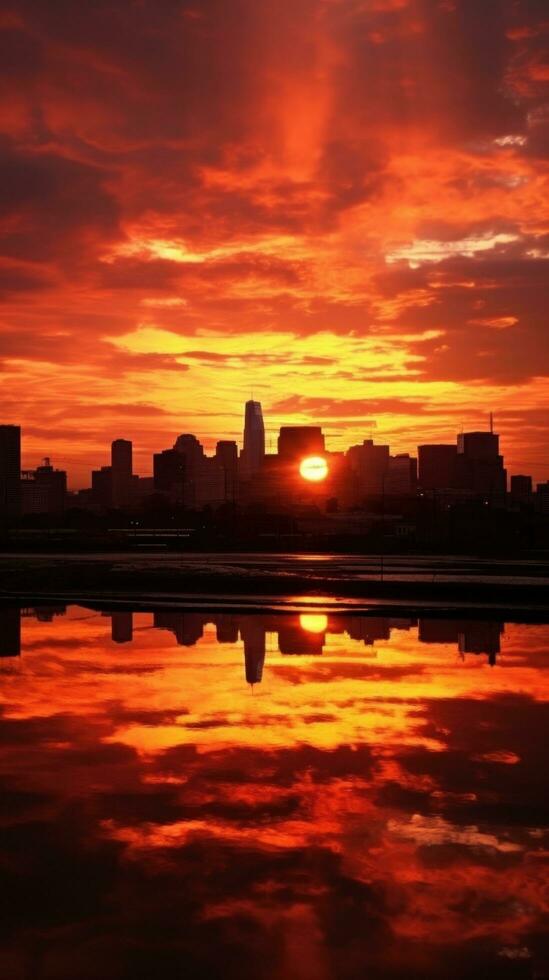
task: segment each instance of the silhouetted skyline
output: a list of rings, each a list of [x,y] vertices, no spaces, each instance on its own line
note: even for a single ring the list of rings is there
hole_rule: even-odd
[[[488,430],[458,433],[455,443],[419,445],[416,453],[391,453],[390,447],[368,438],[342,452],[330,451],[320,425],[280,426],[276,452],[267,451],[261,402],[249,400],[245,405],[241,453],[236,441],[219,437],[214,455],[207,455],[198,437],[190,432],[178,435],[172,446],[154,452],[152,464],[153,475],[141,477],[133,472],[133,443],[121,436],[112,440],[111,463],[91,472],[90,488],[67,496],[67,475],[53,466],[48,458],[34,471],[22,471],[19,485],[16,476],[21,454],[21,429],[0,424],[0,500],[5,521],[15,520],[18,514],[60,514],[69,506],[90,510],[129,510],[155,496],[163,497],[166,505],[178,505],[193,510],[230,504],[234,507],[257,503],[269,508],[303,506],[308,502],[341,510],[358,509],[374,496],[412,498],[423,494],[446,493],[450,500],[484,496],[488,505],[505,501],[508,479],[491,413]],[[517,507],[533,504],[533,481],[529,474],[512,474],[510,501]],[[300,465],[309,456],[321,460],[324,471],[318,480],[307,481]],[[549,484],[538,484],[537,511],[547,513]]]

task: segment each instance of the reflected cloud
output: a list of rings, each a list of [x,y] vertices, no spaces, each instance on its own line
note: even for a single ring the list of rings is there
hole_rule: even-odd
[[[1,635],[22,634],[18,671],[0,674],[1,715],[0,784],[3,796],[1,853],[10,900],[0,945],[0,963],[16,976],[27,962],[29,941],[36,943],[36,973],[66,975],[111,980],[192,969],[192,976],[355,978],[358,974],[405,980],[412,969],[431,980],[501,974],[501,963],[542,969],[548,952],[542,928],[546,896],[547,811],[542,754],[549,718],[546,658],[548,627],[454,618],[414,618],[292,611],[257,614],[121,609],[103,612],[70,606],[65,610],[0,609]]]

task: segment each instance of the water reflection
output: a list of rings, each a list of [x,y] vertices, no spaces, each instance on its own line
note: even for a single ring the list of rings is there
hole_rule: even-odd
[[[418,627],[417,640],[422,644],[453,644],[461,654],[485,654],[490,664],[495,664],[505,624],[499,621],[434,618],[398,618],[337,614],[330,617],[323,613],[303,613],[241,614],[158,611],[152,614],[151,628],[170,631],[180,646],[194,646],[203,638],[205,627],[214,625],[218,644],[237,644],[240,636],[243,643],[247,680],[249,673],[255,676],[253,683],[260,683],[265,654],[267,636],[275,637],[276,647],[281,654],[291,655],[322,654],[326,643],[327,634],[338,635],[345,634],[352,640],[371,646],[377,641],[390,639],[392,629],[407,630]],[[52,622],[54,615],[62,615],[67,611],[64,605],[26,609],[0,607],[0,656],[16,656],[20,654],[20,616],[33,616],[41,622]],[[131,643],[133,639],[133,612],[129,610],[100,613],[111,621],[111,641],[120,644]]]
[[[548,803],[543,773],[548,720],[546,671],[549,627],[473,619],[376,617],[312,612],[258,615],[180,611],[106,611],[61,605],[29,609],[0,608],[1,786],[2,793],[0,859],[5,906],[0,941],[0,977],[85,980],[175,976],[300,980],[374,978],[542,978],[548,976],[546,929]]]

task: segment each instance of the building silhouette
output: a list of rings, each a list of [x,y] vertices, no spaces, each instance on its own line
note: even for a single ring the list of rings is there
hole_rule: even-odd
[[[159,611],[154,613],[154,627],[160,629],[166,629],[173,633],[176,639],[177,644],[183,646],[194,646],[203,635],[204,624],[208,621],[208,616],[200,613],[184,612]]]
[[[384,482],[384,491],[387,496],[408,496],[414,494],[417,490],[417,460],[408,454],[400,454],[389,458],[389,462]]]
[[[291,462],[298,461],[307,456],[325,454],[325,442],[321,427],[317,426],[295,426],[283,425],[280,429],[278,440],[278,457],[281,462]]]
[[[460,629],[460,619],[432,618],[425,618],[423,617],[419,619],[418,639],[421,643],[432,644],[458,644]]]
[[[225,613],[221,613],[215,615],[216,637],[218,643],[225,643],[234,644],[238,642],[238,637],[239,631],[238,627],[239,619],[236,615]]]
[[[491,431],[485,432],[475,432],[461,433],[458,437],[456,463],[457,483],[460,488],[479,494],[491,495],[504,493],[506,489],[506,472],[503,465],[503,458],[499,453],[499,436]]]
[[[0,425],[0,525],[14,523],[19,517],[21,509],[21,493],[20,484],[21,462],[21,427],[14,425]]]
[[[265,658],[265,641],[266,633],[264,621],[262,615],[249,615],[243,619],[240,630],[244,646],[245,676],[247,683],[252,684],[261,683]]]
[[[205,506],[217,506],[225,501],[225,492],[226,480],[224,468],[219,458],[206,456],[202,445],[194,434],[185,433],[178,436],[173,448],[153,455],[154,490],[166,494],[170,502],[180,504],[190,509],[199,509]]]
[[[238,449],[236,441],[232,440],[219,440],[216,446],[215,458],[222,468],[224,475],[224,499],[228,502],[235,502],[237,496],[238,474]]]
[[[284,655],[318,655],[322,654],[326,636],[325,631],[317,632],[309,632],[302,628],[299,622],[299,618],[284,617],[277,627],[278,637],[278,645],[280,653]]]
[[[261,404],[253,400],[248,400],[245,405],[245,410],[242,457],[242,468],[243,476],[249,477],[256,473],[261,467],[265,456],[265,431]]]
[[[350,638],[357,641],[361,641],[367,646],[371,646],[378,640],[388,640],[390,637],[390,626],[389,619],[385,617],[355,616],[357,617],[349,617],[344,619],[344,627]]]
[[[184,455],[172,448],[153,454],[153,472],[154,490],[167,495],[172,503],[182,503],[186,470],[186,460]]]
[[[457,444],[425,444],[418,446],[418,483],[421,490],[437,490],[455,488],[457,484],[456,466],[457,462]]]
[[[346,456],[350,469],[349,478],[352,485],[352,495],[358,504],[366,497],[371,496],[381,495],[387,470],[389,465],[390,449],[388,445],[375,445],[372,439],[367,439],[361,444],[350,447],[347,451]]]
[[[482,544],[504,535],[509,542],[529,543],[547,538],[546,516],[549,512],[549,482],[539,484],[534,494],[530,475],[514,475],[507,495],[507,473],[491,421],[489,431],[462,432],[454,443],[418,445],[418,459],[406,452],[391,456],[390,447],[366,439],[342,452],[328,451],[320,425],[281,425],[275,452],[265,453],[265,430],[260,402],[249,400],[245,406],[244,443],[240,458],[235,440],[218,439],[214,455],[208,455],[194,433],[179,434],[172,446],[153,454],[153,476],[141,477],[133,473],[131,440],[115,439],[111,445],[111,464],[92,471],[91,487],[67,494],[66,473],[52,467],[48,459],[35,470],[20,471],[21,435],[19,426],[0,425],[0,523],[5,529],[22,515],[62,515],[65,508],[100,513],[115,507],[123,511],[121,526],[145,524],[167,527],[183,515],[170,513],[171,507],[204,513],[200,527],[193,517],[187,526],[196,530],[196,536],[211,540],[212,533],[233,541],[240,537],[247,542],[254,533],[268,539],[294,534],[306,539],[333,537],[335,549],[359,533],[377,538],[407,538],[407,543],[463,544],[469,540]],[[311,455],[323,455],[327,474],[316,482],[300,472],[301,460]],[[249,526],[239,519],[229,528],[231,517],[252,516]]]
[[[63,513],[66,505],[67,487],[67,475],[65,470],[55,470],[47,456],[41,465],[34,470],[24,470],[21,475],[21,510],[23,514],[42,514],[59,515]]]
[[[19,607],[12,607],[0,606],[0,657],[12,657],[19,656],[21,651],[21,615]]]
[[[113,642],[120,644],[131,642],[133,638],[133,613],[130,611],[118,611],[111,614],[111,638]]]
[[[109,509],[112,505],[112,468],[109,466],[104,466],[97,470],[93,470],[91,474],[92,494],[93,506],[100,509]]]
[[[500,651],[500,637],[504,630],[502,622],[480,620],[476,621],[461,620],[459,626],[459,633],[458,644],[460,653],[486,654],[491,665],[495,664],[497,655]]]
[[[520,502],[530,502],[532,498],[533,489],[531,476],[525,475],[512,475],[510,483],[510,492],[513,499]]]
[[[116,508],[122,508],[129,505],[131,499],[133,470],[132,465],[132,442],[124,439],[117,439],[112,442],[111,449],[112,493],[112,505]]]

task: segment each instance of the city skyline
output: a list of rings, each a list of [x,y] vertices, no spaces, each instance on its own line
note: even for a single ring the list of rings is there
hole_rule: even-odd
[[[303,426],[296,424],[281,424],[277,430],[268,425],[269,417],[263,414],[261,403],[250,398],[245,404],[244,420],[240,411],[241,423],[240,432],[233,438],[224,432],[212,434],[208,440],[199,433],[192,434],[210,459],[216,456],[219,445],[236,445],[241,476],[251,477],[258,468],[258,460],[264,456],[273,456],[279,452],[280,436],[287,430],[296,430],[300,428],[322,430],[322,445],[319,453],[347,455],[350,449],[356,448],[356,444],[337,445],[342,440],[335,440],[337,446],[325,444],[329,437],[322,426],[308,423]],[[153,465],[154,457],[161,450],[161,445],[153,446],[150,457],[126,434],[113,436],[111,432],[108,444],[103,447],[97,462],[97,470],[105,471],[116,458],[116,448],[123,453],[129,453],[128,474],[138,472],[138,466],[133,467],[133,459],[145,461],[145,471],[140,473],[143,478],[153,477],[154,469]],[[250,470],[246,455],[246,433],[250,428],[250,406],[258,407],[261,430],[260,445],[255,451],[257,457]],[[408,440],[403,440],[405,448],[397,449],[391,446],[395,455],[420,457],[422,448],[433,446],[450,448],[449,437],[439,442],[414,442],[414,433],[410,431]],[[87,464],[88,468],[78,483],[71,482],[71,471],[66,459],[58,457],[53,461],[67,472],[67,487],[71,490],[80,490],[90,486],[90,474],[95,468],[93,462]],[[0,424],[21,429],[21,471],[31,473],[32,467],[25,464],[29,457],[25,444],[27,440],[25,428],[20,422],[9,422],[2,420]],[[387,445],[378,432],[370,428],[357,434],[358,444],[370,440],[377,446]],[[469,431],[480,432],[493,430],[493,413],[489,412],[481,421],[485,424]],[[37,458],[36,466],[50,465],[51,456],[45,456],[44,445]],[[168,441],[176,442],[183,437],[175,433],[163,437]],[[460,443],[460,431],[453,434],[453,447]],[[519,475],[518,469],[511,471],[505,455],[508,475]],[[535,471],[531,475],[533,484],[547,482],[536,478]],[[125,494],[118,492],[121,503],[126,502],[127,488]],[[304,456],[309,452],[304,450]]]
[[[240,452],[244,446],[241,407],[239,411],[223,414],[221,418],[238,418],[240,425],[221,432],[211,429],[205,432],[193,430],[191,424],[185,426],[183,421],[177,429],[159,432],[153,439],[151,433],[135,435],[135,425],[123,417],[115,432],[105,431],[105,443],[96,445],[88,460],[82,457],[77,434],[74,442],[65,443],[63,452],[51,449],[59,445],[54,432],[36,437],[34,425],[26,426],[15,414],[11,419],[9,411],[1,424],[21,426],[24,437],[22,444],[22,469],[30,470],[42,464],[46,454],[67,471],[70,489],[82,489],[89,485],[90,469],[108,465],[111,441],[128,441],[132,443],[136,470],[146,476],[152,475],[152,458],[158,447],[174,440],[179,432],[194,431],[207,453],[213,456],[218,440],[235,441]],[[338,423],[319,424],[313,410],[301,416],[272,415],[263,405],[263,415],[265,422],[265,453],[275,453],[280,429],[284,426],[316,425],[320,424],[331,452],[346,452],[350,446],[369,437],[377,443],[390,443],[395,453],[416,453],[419,445],[444,444],[456,439],[460,431],[482,431],[488,429],[492,412],[482,408],[468,416],[470,425],[460,423],[454,429],[449,421],[437,429],[437,438],[418,440],[423,428],[411,420],[409,429],[399,429],[397,442],[391,439],[390,432],[382,430],[374,419],[367,419],[362,429],[358,418],[351,430],[346,424],[338,433]],[[528,451],[522,454],[523,466],[512,453],[512,444],[506,446],[506,461],[510,473],[531,473],[534,483],[544,483],[549,477],[549,454],[541,444],[527,447]],[[498,414],[497,420],[500,437],[505,438],[505,421],[501,422]],[[193,422],[201,416],[191,416]]]
[[[112,432],[134,442],[136,471],[178,431],[197,432],[210,452],[220,431],[229,439],[240,436],[240,404],[253,394],[271,420],[270,433],[287,424],[320,424],[334,451],[370,436],[402,453],[413,443],[445,442],[455,431],[480,429],[488,411],[494,410],[511,472],[532,473],[537,482],[549,479],[549,345],[547,341],[547,131],[546,4],[538,0],[503,0],[482,4],[461,0],[299,0],[286,6],[256,0],[71,4],[12,0],[0,27],[6,66],[1,127],[5,225],[2,239],[0,351],[2,374],[1,421],[21,423],[26,431],[24,468],[34,467],[45,453],[67,466],[72,486],[84,486],[90,467],[103,465]]]
[[[488,429],[458,433],[454,442],[418,444],[416,454],[392,452],[392,446],[366,438],[340,452],[331,450],[320,425],[281,425],[274,452],[265,442],[265,425],[261,403],[251,398],[244,405],[241,449],[236,440],[218,438],[214,454],[207,454],[199,438],[193,433],[180,433],[170,447],[158,447],[152,457],[152,475],[134,472],[132,441],[118,437],[111,442],[110,464],[91,470],[87,487],[77,490],[68,485],[66,471],[53,465],[49,456],[35,470],[21,469],[21,427],[0,423],[0,509],[6,526],[33,516],[60,520],[74,509],[105,518],[115,510],[134,527],[156,512],[154,520],[169,521],[186,511],[213,515],[245,513],[249,507],[273,513],[304,514],[309,509],[326,516],[325,530],[333,514],[346,515],[347,533],[352,531],[353,513],[361,512],[370,524],[377,507],[381,507],[379,520],[385,527],[385,500],[408,510],[408,520],[400,524],[396,511],[392,519],[394,534],[415,535],[421,506],[431,500],[431,519],[441,510],[449,512],[473,506],[466,523],[468,534],[473,533],[475,506],[494,508],[499,515],[525,515],[546,515],[549,501],[549,481],[536,483],[531,474],[509,473],[491,412]],[[505,529],[512,534],[512,523]]]
[[[264,471],[264,463],[277,460],[299,470],[302,479],[309,479],[300,465],[311,461],[324,464],[321,480],[330,475],[335,460],[344,458],[368,493],[382,492],[382,485],[378,485],[381,472],[385,473],[390,461],[411,461],[414,465],[414,481],[420,489],[466,486],[469,480],[464,473],[456,480],[456,458],[468,456],[494,464],[501,470],[503,484],[497,490],[506,490],[509,474],[513,480],[530,480],[530,494],[536,483],[531,474],[510,474],[504,467],[504,457],[500,452],[500,436],[494,432],[493,412],[489,416],[489,429],[457,434],[454,443],[426,443],[407,448],[407,452],[390,455],[391,446],[364,438],[358,443],[337,451],[328,446],[321,425],[281,425],[276,438],[266,439],[264,418],[260,401],[249,399],[245,404],[241,439],[230,440],[222,433],[218,434],[214,453],[208,454],[199,437],[190,433],[179,434],[171,447],[154,451],[146,474],[135,474],[133,466],[134,446],[131,440],[118,436],[111,441],[110,464],[91,471],[91,487],[111,500],[112,506],[125,508],[130,502],[132,479],[154,479],[154,489],[169,491],[171,482],[188,479],[182,459],[188,457],[191,467],[202,460],[216,462],[225,472],[225,499],[235,500],[237,482],[253,483]],[[12,479],[20,470],[22,480],[32,479],[34,473],[49,471],[58,474],[49,457],[43,457],[36,471],[21,466],[23,433],[21,425],[0,424],[2,471]],[[71,488],[65,478],[64,490],[84,489],[90,486],[89,478],[85,488]],[[228,493],[227,478],[232,487],[232,493]],[[497,486],[490,481],[492,491]],[[314,473],[313,482],[319,479]]]

